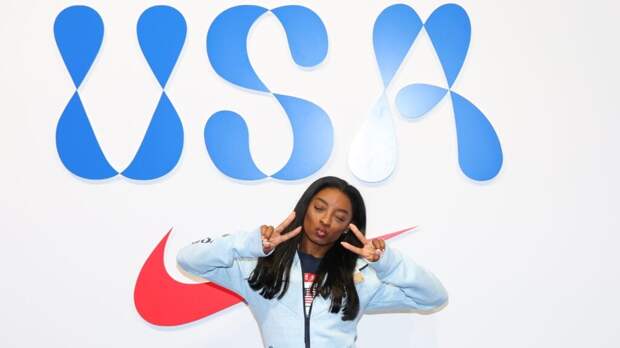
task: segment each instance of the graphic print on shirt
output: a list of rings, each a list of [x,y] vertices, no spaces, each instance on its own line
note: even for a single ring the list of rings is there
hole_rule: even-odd
[[[304,280],[303,286],[304,288],[304,304],[305,314],[307,318],[310,314],[310,310],[315,294],[316,296],[316,284],[314,284],[315,274],[310,272],[304,272],[303,276]]]
[[[314,282],[321,260],[321,259],[305,253],[299,250],[298,251],[298,255],[301,265],[303,277],[303,291],[304,313],[307,320],[311,314],[313,300],[316,293],[316,285]]]

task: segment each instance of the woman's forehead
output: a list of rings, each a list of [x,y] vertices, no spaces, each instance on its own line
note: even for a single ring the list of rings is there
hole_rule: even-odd
[[[352,209],[352,205],[350,199],[346,194],[339,190],[335,188],[328,187],[321,190],[312,198],[315,200],[322,201],[322,202],[339,210],[343,210],[346,212],[350,213]]]

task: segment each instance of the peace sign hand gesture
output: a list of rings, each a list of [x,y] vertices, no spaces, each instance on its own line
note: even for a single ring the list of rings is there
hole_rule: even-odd
[[[295,216],[295,210],[289,214],[289,215],[282,223],[275,228],[275,230],[273,226],[262,225],[260,228],[263,250],[264,254],[269,254],[277,245],[294,237],[301,232],[302,226],[299,226],[293,230],[285,234],[281,234],[290,224],[294,220]]]
[[[349,228],[362,243],[364,245],[361,248],[354,246],[347,242],[341,242],[342,246],[350,251],[371,262],[375,262],[379,260],[385,249],[385,241],[380,239],[375,239],[367,240],[360,230],[353,223],[349,224]]]

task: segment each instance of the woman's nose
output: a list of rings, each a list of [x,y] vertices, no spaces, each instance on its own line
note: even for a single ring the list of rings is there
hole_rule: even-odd
[[[321,224],[329,226],[331,220],[328,214],[323,214],[320,218],[320,220]]]

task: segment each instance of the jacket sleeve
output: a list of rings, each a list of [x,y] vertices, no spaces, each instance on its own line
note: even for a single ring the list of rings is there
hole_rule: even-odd
[[[367,311],[397,310],[410,309],[428,311],[439,308],[447,302],[448,294],[438,279],[431,273],[425,270],[410,259],[402,255],[399,251],[386,246],[385,252],[378,261],[369,263],[370,267],[374,270],[381,283],[366,307]]]
[[[248,259],[266,256],[263,252],[259,229],[250,231],[227,235],[214,239],[208,237],[186,246],[177,253],[177,263],[182,269],[191,274],[205,278],[231,290],[244,297],[248,288],[247,280],[252,269],[252,265],[248,265]]]

